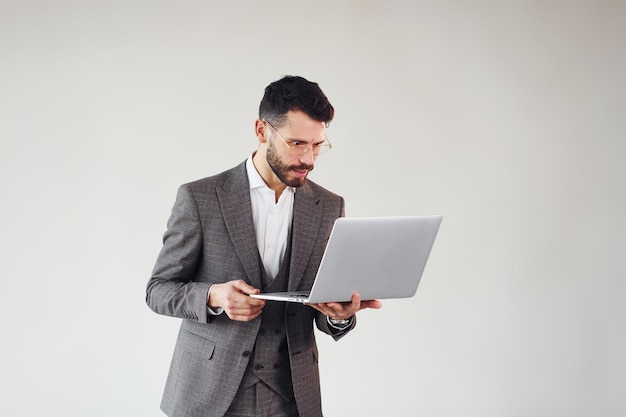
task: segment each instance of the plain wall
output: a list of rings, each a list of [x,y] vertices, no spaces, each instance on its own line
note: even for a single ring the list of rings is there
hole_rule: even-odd
[[[144,303],[145,287],[161,244],[162,236],[179,184],[220,172],[244,160],[256,147],[253,124],[265,85],[290,73],[318,81],[338,111],[328,133],[335,147],[319,159],[311,178],[346,197],[348,216],[443,214],[444,220],[416,297],[385,301],[383,310],[360,312],[358,328],[338,343],[318,334],[325,416],[626,416],[626,366],[625,247],[626,3],[621,1],[315,1],[34,1],[0,0],[0,314],[0,416],[156,416],[180,320],[155,315]]]

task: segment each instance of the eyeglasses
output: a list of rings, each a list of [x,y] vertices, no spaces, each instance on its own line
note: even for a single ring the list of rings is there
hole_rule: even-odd
[[[333,147],[326,135],[324,135],[324,141],[315,143],[309,143],[299,140],[292,140],[288,141],[283,138],[268,120],[262,120],[267,123],[283,142],[289,150],[292,155],[300,156],[305,154],[311,150],[314,156],[322,154],[326,152]]]

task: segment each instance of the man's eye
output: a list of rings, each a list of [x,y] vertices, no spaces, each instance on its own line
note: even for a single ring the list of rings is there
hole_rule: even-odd
[[[296,146],[300,147],[305,146],[307,145],[303,142],[299,141],[292,141],[291,144],[292,146]]]

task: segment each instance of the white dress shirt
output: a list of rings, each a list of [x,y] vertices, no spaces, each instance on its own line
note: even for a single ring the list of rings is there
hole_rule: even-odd
[[[293,207],[295,188],[287,186],[276,202],[275,191],[269,188],[254,166],[251,155],[246,162],[246,167],[250,188],[252,212],[258,250],[266,271],[271,278],[275,278],[280,268],[287,247],[293,215]]]

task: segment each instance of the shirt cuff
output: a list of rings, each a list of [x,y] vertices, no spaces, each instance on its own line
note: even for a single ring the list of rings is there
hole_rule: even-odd
[[[208,306],[208,302],[211,290],[213,285],[211,285],[207,293],[207,311],[208,315],[215,316],[221,315],[224,311],[224,309],[220,307],[214,309]]]

